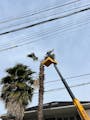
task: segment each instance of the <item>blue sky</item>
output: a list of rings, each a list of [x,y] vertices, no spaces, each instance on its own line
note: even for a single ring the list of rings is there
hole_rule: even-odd
[[[42,60],[47,50],[54,49],[58,63],[58,67],[65,78],[82,74],[90,73],[90,53],[89,55],[90,47],[90,10],[80,13],[54,21],[43,24],[26,29],[0,36],[0,51],[3,49],[16,45],[20,45],[24,43],[37,40],[38,41],[24,46],[9,50],[0,52],[0,78],[2,78],[5,74],[5,69],[9,67],[11,67],[18,63],[22,63],[27,65],[31,67],[33,70],[37,71],[37,73],[34,77],[38,77],[38,71],[39,63],[33,63],[30,59],[26,57],[28,53],[35,52],[38,57],[39,55],[39,59]],[[84,1],[76,0],[50,0],[46,0],[45,2],[42,0],[38,0],[38,2],[35,0],[19,0],[17,3],[16,0],[1,0],[0,3],[0,33],[17,28],[45,20],[49,18],[51,18],[65,15],[69,13],[71,13],[78,10],[82,8],[86,8],[88,5],[90,8],[90,1],[88,0],[82,0]],[[55,89],[63,86],[62,82],[59,81],[59,78],[54,69],[53,66],[48,67],[50,68],[45,68],[45,82],[54,80],[58,80],[58,81],[51,83],[45,84],[45,90]],[[44,103],[54,101],[61,101],[72,100],[65,89],[64,90],[54,91],[46,93],[45,92],[44,99]],[[90,89],[90,85],[80,87],[72,88],[72,90],[77,98],[80,100],[86,100],[90,101],[90,97],[89,93]],[[90,77],[89,75],[84,77],[73,79],[67,80],[68,84],[70,85],[74,85],[82,83],[89,82],[90,81]],[[33,102],[28,106],[37,105],[38,96],[36,93],[33,98]],[[4,105],[1,100],[0,103],[0,114],[2,114],[6,112],[5,107],[4,109]],[[65,3],[69,3],[71,4],[60,7],[56,7],[60,5],[67,4]],[[51,9],[52,7],[56,8],[55,9]],[[49,11],[45,11],[45,10],[50,9]],[[39,14],[35,13],[40,12]],[[41,12],[39,11],[43,11],[45,12]]]

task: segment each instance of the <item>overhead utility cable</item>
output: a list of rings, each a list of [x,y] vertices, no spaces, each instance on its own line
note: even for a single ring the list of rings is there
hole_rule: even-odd
[[[83,74],[74,76],[67,77],[64,79],[68,80],[78,78],[89,76],[90,76],[90,73],[85,73],[87,74]],[[58,81],[59,82],[61,80],[57,79],[59,80],[54,80],[45,82],[45,84],[57,82]]]
[[[0,21],[0,24],[14,21],[15,20],[24,19],[22,18],[30,17],[34,15],[36,15],[44,12],[58,8],[64,7],[68,5],[70,5],[74,3],[77,3],[81,0],[77,0],[73,1],[67,2],[64,4],[59,5],[59,2],[57,5],[49,7],[50,8],[40,9],[36,11],[30,11],[32,10],[24,12],[22,15],[17,16],[10,18],[6,18],[6,19],[5,21],[5,17],[3,21]]]
[[[83,86],[90,85],[90,82],[86,82],[86,83],[77,84],[75,85],[71,85],[70,88],[82,87]],[[65,89],[65,87],[61,87],[59,88],[51,89],[43,91],[46,93],[56,91],[60,91]],[[38,92],[33,93],[36,94],[38,94]]]
[[[40,39],[30,41],[30,37],[29,39],[28,37],[29,41],[26,42],[21,44],[12,46],[7,48],[1,49],[0,48],[0,52],[1,52],[13,49],[14,48],[20,47],[34,43],[41,41],[44,41],[44,39],[38,38]],[[73,30],[73,28],[69,28],[69,29],[64,30],[60,32],[60,31],[56,30],[55,33],[59,32],[61,33],[66,31],[69,30]],[[50,37],[51,35],[57,35],[53,33],[53,34],[46,35],[42,38]],[[74,27],[74,30],[81,27],[83,25],[79,25],[76,27]],[[87,23],[83,24],[84,25],[89,24],[90,22],[85,22]],[[57,37],[58,36],[56,36],[56,37]],[[26,40],[26,39],[25,38],[25,40]]]
[[[14,25],[10,24],[9,26],[1,28],[1,30],[8,29],[12,27],[16,27],[21,28],[20,25],[27,26],[26,23],[30,24],[30,22],[34,21],[29,19],[27,19],[29,20],[23,23],[19,23]],[[88,5],[83,5],[79,7],[71,8],[68,10],[64,10],[63,12],[59,13],[60,14],[64,14],[68,12],[72,12],[73,10],[82,9],[89,6],[90,4],[86,4]],[[55,16],[58,15],[58,14],[54,13],[51,15],[49,15],[49,18],[54,16],[55,14]],[[38,20],[44,19],[45,18],[46,20],[46,17],[39,17]],[[47,17],[48,19],[48,16]],[[3,32],[2,31],[2,33],[3,33]]]
[[[81,25],[84,25],[82,24],[90,21],[90,18],[88,18],[86,22],[82,22],[80,19],[77,23],[78,24],[74,23],[76,24],[72,24],[72,22],[69,23],[65,25],[54,26],[54,29],[50,28],[52,27],[47,27],[47,28],[44,33],[44,30],[42,33],[40,32],[41,33],[37,32],[34,34],[30,35],[30,32],[29,34],[25,36],[26,35],[19,36],[24,38],[22,38],[16,39],[19,37],[15,37],[12,41],[11,39],[10,42],[5,44],[0,44],[0,48],[3,48],[1,49],[5,48],[4,49],[10,47],[8,46],[13,46],[14,44],[14,47],[16,43],[16,45],[19,44],[17,45],[24,43],[25,43],[33,39],[35,39],[35,37],[36,35],[38,39],[39,36],[39,39],[42,35],[43,36],[54,33],[54,32],[58,31],[62,30],[60,31],[67,30],[67,28],[70,29],[68,28],[73,28],[74,26],[78,26],[77,27]]]
[[[65,15],[59,17],[53,18],[51,18],[47,20],[42,21],[34,24],[22,27],[17,29],[11,30],[6,32],[0,33],[0,35],[4,35],[10,33],[18,31],[32,27],[43,24],[49,22],[57,20],[63,18],[71,16],[85,11],[90,10],[90,7],[86,8],[82,10],[79,10],[75,12]]]
[[[65,87],[59,87],[61,88],[57,88],[46,90],[43,92],[46,93],[56,91],[66,90],[65,89]],[[86,83],[77,84],[75,85],[71,85],[70,88],[74,88],[81,87],[88,85],[90,85],[90,82],[86,82]],[[38,94],[38,92],[34,92],[34,94]],[[1,89],[0,92],[2,92]]]

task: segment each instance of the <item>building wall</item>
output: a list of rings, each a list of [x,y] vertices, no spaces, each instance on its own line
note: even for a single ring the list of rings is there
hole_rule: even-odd
[[[72,114],[68,114],[58,115],[47,116],[43,116],[45,117],[44,120],[81,120],[78,114],[76,113],[77,114],[70,113]]]
[[[44,120],[81,120],[81,118],[80,118],[76,109],[69,108],[67,109],[65,108],[62,112],[60,109],[56,109],[52,110],[48,109],[49,110],[44,111]],[[24,120],[37,120],[37,112],[36,111],[31,113],[25,114],[26,118],[25,116]],[[86,110],[86,111],[90,117],[90,109]]]
[[[86,111],[90,118],[90,109],[88,110],[86,110]]]
[[[54,113],[52,111],[52,114],[44,114],[44,120],[81,120],[77,113],[78,112],[74,113],[70,111],[70,113],[66,113],[66,112],[61,114],[57,113],[58,112]],[[32,115],[27,115],[29,116],[23,119],[25,120],[37,120],[37,114],[35,113]]]
[[[72,112],[73,113],[67,114],[68,113],[61,115],[57,115],[56,113],[56,116],[52,116],[54,115],[51,116],[47,116],[49,117],[44,119],[47,120],[81,120],[81,119],[77,113],[76,114]],[[85,111],[87,112],[87,113],[90,117],[90,109]]]

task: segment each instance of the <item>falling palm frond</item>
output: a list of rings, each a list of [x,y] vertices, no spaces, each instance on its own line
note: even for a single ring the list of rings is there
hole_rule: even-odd
[[[27,56],[31,58],[35,61],[39,60],[38,59],[38,57],[36,57],[35,53],[32,53]]]

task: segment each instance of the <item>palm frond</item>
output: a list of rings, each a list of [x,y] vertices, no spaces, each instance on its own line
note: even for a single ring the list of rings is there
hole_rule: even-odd
[[[35,61],[39,60],[38,59],[38,57],[36,57],[35,53],[32,53],[27,56],[31,58]]]
[[[1,80],[1,84],[4,84],[11,83],[13,78],[11,76],[7,76],[2,79]]]

